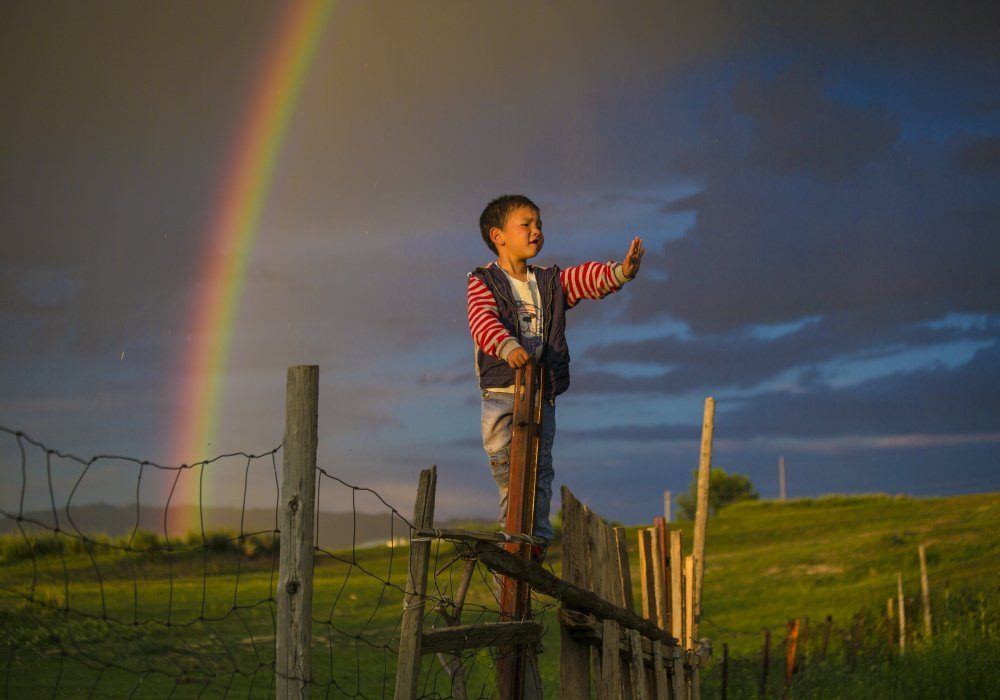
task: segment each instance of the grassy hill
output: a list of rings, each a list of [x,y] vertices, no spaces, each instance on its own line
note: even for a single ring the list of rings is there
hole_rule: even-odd
[[[797,697],[990,697],[1000,681],[995,661],[1000,655],[1000,541],[1000,493],[925,499],[879,495],[744,503],[727,507],[709,521],[702,635],[713,640],[716,666],[704,674],[704,697],[718,697],[721,644],[728,644],[730,656],[730,697],[756,697],[762,629],[772,629],[774,663],[768,695],[781,697],[778,660],[785,621],[808,616],[814,631],[806,667],[793,688]],[[12,692],[51,694],[58,683],[60,697],[158,696],[165,691],[176,697],[266,696],[273,685],[272,550],[236,552],[223,546],[204,551],[139,556],[101,547],[93,551],[26,557],[16,534],[0,540],[0,685]],[[378,547],[318,558],[314,604],[314,671],[331,695],[379,697],[393,676],[391,646],[399,616],[407,548]],[[903,575],[912,629],[920,630],[917,544],[926,543],[936,631],[933,645],[916,635],[903,662],[889,655],[881,619],[887,598],[896,596],[896,571]],[[546,689],[556,698],[559,636],[552,611],[541,616],[549,627],[540,661]],[[464,622],[490,618],[493,599],[484,574],[472,584]],[[456,583],[451,544],[435,547],[433,591],[446,591]],[[835,621],[827,659],[817,660],[815,641],[827,614]],[[446,690],[446,682],[434,657],[425,657],[426,689]],[[487,677],[488,656],[482,651],[473,676],[478,681]],[[862,636],[854,660],[847,659],[851,630]],[[49,606],[44,611],[23,603],[29,594]],[[549,564],[559,573],[558,543],[550,551]],[[691,546],[690,523],[681,523],[686,550]],[[638,582],[638,560],[632,553],[633,581]],[[630,527],[627,541],[635,547],[637,527]],[[65,606],[88,616],[59,613]],[[947,679],[946,691],[934,680]]]

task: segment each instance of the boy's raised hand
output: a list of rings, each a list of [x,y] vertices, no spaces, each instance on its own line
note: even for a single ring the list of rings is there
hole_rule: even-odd
[[[640,237],[636,236],[632,241],[622,264],[622,271],[626,277],[631,278],[635,277],[639,269],[643,257],[646,252]]]

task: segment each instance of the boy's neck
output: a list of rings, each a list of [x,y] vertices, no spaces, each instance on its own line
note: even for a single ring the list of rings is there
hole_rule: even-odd
[[[499,256],[497,264],[506,272],[516,279],[526,282],[528,269],[526,260],[515,260],[505,256]]]

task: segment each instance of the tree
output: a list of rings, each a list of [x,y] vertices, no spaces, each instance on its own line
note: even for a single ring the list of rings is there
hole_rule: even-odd
[[[721,468],[712,468],[710,472],[709,495],[709,514],[713,515],[721,508],[727,505],[738,501],[759,499],[759,495],[754,488],[748,477],[740,474],[728,474]],[[677,502],[683,519],[691,520],[695,519],[697,504],[697,492],[698,470],[693,471],[693,479],[689,488],[689,492],[678,497]]]

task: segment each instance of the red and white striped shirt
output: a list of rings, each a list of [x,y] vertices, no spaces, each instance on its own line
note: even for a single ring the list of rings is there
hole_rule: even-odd
[[[508,345],[504,348],[504,356],[518,345],[516,339],[508,332],[499,319],[498,307],[495,298],[484,282],[471,273],[468,278],[467,298],[469,329],[475,344],[489,355],[503,359],[500,354],[501,346]],[[621,271],[621,265],[613,261],[606,263],[588,262],[561,270],[559,277],[566,300],[566,308],[572,308],[582,299],[600,299],[619,290],[627,279]]]

